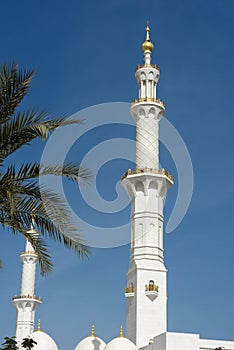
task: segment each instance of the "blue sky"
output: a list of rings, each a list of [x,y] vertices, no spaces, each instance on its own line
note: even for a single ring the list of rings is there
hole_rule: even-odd
[[[234,331],[233,313],[234,221],[233,208],[234,188],[232,178],[234,170],[233,104],[234,94],[233,86],[234,76],[233,62],[234,54],[234,5],[232,0],[162,1],[89,1],[14,1],[1,3],[1,63],[16,61],[23,67],[35,67],[36,73],[31,90],[22,107],[34,107],[48,111],[53,115],[70,115],[84,108],[97,104],[109,102],[130,102],[136,97],[137,89],[134,74],[136,65],[142,62],[141,44],[144,39],[145,21],[149,19],[151,27],[151,36],[156,46],[152,60],[162,68],[158,90],[159,97],[166,103],[166,116],[184,139],[192,159],[195,183],[192,201],[187,214],[180,226],[171,234],[165,236],[165,260],[168,271],[168,330],[200,333],[202,337],[232,339]],[[107,341],[117,335],[120,324],[125,324],[125,302],[123,292],[129,257],[129,246],[109,249],[93,249],[92,257],[87,261],[80,261],[70,252],[50,241],[49,246],[53,256],[54,270],[47,279],[37,278],[37,295],[42,296],[43,302],[36,315],[41,318],[42,326],[56,341],[60,350],[73,349],[79,340],[90,333],[91,323],[95,324],[97,334]],[[24,249],[24,240],[2,231],[1,257],[5,265],[0,273],[1,284],[0,307],[0,338],[14,334],[16,314],[10,298],[19,292],[21,268],[18,254]],[[99,190],[106,200],[114,199],[116,180],[129,166],[128,162],[119,160],[103,167],[98,184]],[[32,147],[15,155],[14,162],[40,160],[44,144],[36,141]],[[97,133],[74,147],[68,156],[80,162],[85,147],[89,149],[90,145],[104,140],[106,136]],[[176,167],[165,149],[161,146],[161,164],[176,177]],[[106,133],[112,137],[135,138],[132,128],[114,130],[111,126]],[[176,183],[168,195],[165,212],[165,222],[169,218],[178,188]],[[73,207],[78,211],[80,203],[79,194],[70,184],[65,188]],[[96,223],[109,226],[111,218],[96,215]],[[94,220],[87,208],[87,220]],[[129,216],[128,208],[123,219]]]

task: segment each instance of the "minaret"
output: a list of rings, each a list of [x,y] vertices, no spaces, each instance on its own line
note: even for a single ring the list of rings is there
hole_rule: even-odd
[[[146,31],[146,39],[142,46],[145,64],[138,66],[135,74],[139,89],[139,98],[132,103],[130,111],[136,123],[136,170],[130,170],[122,177],[122,183],[131,198],[131,240],[130,263],[127,277],[128,285],[125,292],[127,303],[126,336],[136,344],[138,348],[147,345],[154,336],[166,332],[167,328],[167,271],[164,264],[163,247],[163,204],[168,189],[173,183],[173,178],[163,169],[159,170],[159,122],[165,111],[164,103],[156,98],[156,89],[160,74],[160,70],[155,64],[151,64],[151,56],[154,46],[150,39],[150,30],[147,24]]]
[[[25,252],[20,253],[20,257],[22,264],[22,271],[21,292],[20,296],[13,297],[13,304],[15,305],[17,312],[16,337],[17,341],[20,343],[22,339],[27,337],[34,331],[34,327],[35,313],[39,304],[42,302],[40,297],[35,296],[35,287],[36,267],[38,260],[38,256],[35,251],[31,244],[27,240]],[[31,227],[28,233],[32,234],[36,237],[38,236],[38,232],[34,228],[34,221],[32,216],[32,222]]]

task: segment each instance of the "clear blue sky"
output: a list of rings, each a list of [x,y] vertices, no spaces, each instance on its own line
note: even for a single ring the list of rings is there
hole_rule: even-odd
[[[233,85],[234,77],[234,5],[233,0],[209,0],[185,1],[161,0],[144,2],[135,0],[101,1],[49,0],[51,1],[13,1],[1,3],[1,63],[16,61],[23,67],[35,67],[36,73],[31,91],[24,104],[25,108],[34,107],[49,111],[53,115],[69,115],[92,105],[114,101],[129,102],[136,98],[137,89],[134,76],[135,66],[143,61],[140,45],[144,38],[145,21],[149,19],[151,26],[151,36],[156,46],[153,61],[159,65],[162,72],[158,90],[159,96],[166,104],[166,117],[171,121],[185,141],[191,156],[194,168],[195,184],[192,201],[188,213],[178,228],[171,235],[165,235],[165,259],[168,273],[168,330],[200,333],[202,337],[233,339],[234,327],[233,269],[234,265],[234,219],[233,210],[234,188],[232,178],[234,167],[233,107],[234,93]],[[125,324],[125,302],[123,292],[129,257],[129,246],[112,249],[94,249],[90,260],[81,262],[74,255],[57,244],[49,242],[55,268],[47,279],[37,278],[37,295],[42,296],[43,302],[37,313],[41,320],[43,329],[53,336],[61,350],[73,349],[79,340],[90,333],[91,323],[95,324],[97,334],[107,341],[117,335],[121,323]],[[1,286],[0,301],[0,338],[14,334],[16,315],[10,298],[19,292],[21,268],[18,254],[24,249],[24,240],[2,231],[1,256],[5,266],[0,273]],[[129,167],[126,162],[118,162],[106,171],[109,181],[100,181],[100,192],[110,200],[115,193],[116,172],[120,176]],[[39,160],[44,145],[37,141],[31,148],[17,154],[15,161]],[[162,147],[161,164],[176,177],[176,168]],[[167,221],[177,192],[177,184],[168,194],[165,215]],[[73,207],[79,192],[73,192],[71,199]],[[76,156],[79,161],[82,151],[77,148]],[[123,137],[134,137],[129,127],[129,134]],[[97,220],[100,224],[104,220],[101,215]],[[97,135],[89,141],[99,141]]]

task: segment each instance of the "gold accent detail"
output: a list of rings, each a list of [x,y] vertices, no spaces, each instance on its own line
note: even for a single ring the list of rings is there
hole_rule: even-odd
[[[152,52],[154,48],[154,46],[152,42],[150,40],[150,29],[148,24],[147,22],[146,29],[146,38],[143,44],[142,45],[142,50],[145,54],[146,51],[148,51]]]
[[[34,209],[30,215],[31,219],[31,225],[30,229],[33,230],[35,229],[34,224],[35,226],[35,220],[36,216],[34,212]]]
[[[32,220],[36,218],[36,215],[33,211],[30,215],[30,216]]]
[[[156,69],[160,72],[160,68],[155,64],[139,64],[138,66],[137,64],[136,70],[138,70],[142,68],[148,68],[146,67],[150,68],[148,67]]]
[[[95,327],[93,324],[91,330],[91,335],[89,336],[95,337]]]
[[[134,287],[133,283],[131,283],[130,286],[125,288],[125,293],[134,293],[135,290]]]
[[[136,99],[130,104],[133,105],[140,102],[154,102],[163,107],[163,109],[165,109],[165,105],[163,101],[159,99],[152,98],[146,97],[147,98],[142,98]]]
[[[38,326],[37,331],[41,331],[41,322],[39,318],[38,320]]]
[[[128,170],[122,177],[121,179],[123,180],[125,178],[129,175],[142,174],[146,173],[150,173],[164,175],[168,178],[173,182],[173,176],[168,173],[165,169],[159,170],[151,168],[143,168],[141,169],[137,169],[133,170],[129,169]]]
[[[123,328],[121,324],[120,328],[120,332],[119,337],[123,337]]]
[[[36,254],[35,251],[23,251],[25,252],[21,252],[20,255],[20,256],[23,255],[31,255],[38,256],[37,252]]]
[[[159,290],[159,286],[158,286],[153,283],[155,282],[151,280],[148,285],[145,285],[145,290],[146,292],[150,291],[154,291],[158,292]]]
[[[11,299],[13,300],[20,299],[33,299],[38,301],[42,301],[42,298],[41,297],[26,295],[22,295],[20,296],[15,296]]]

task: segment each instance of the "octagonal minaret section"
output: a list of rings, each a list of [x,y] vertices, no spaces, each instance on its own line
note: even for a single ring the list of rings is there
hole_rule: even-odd
[[[22,340],[30,335],[34,331],[35,313],[39,304],[41,304],[41,298],[35,295],[35,288],[36,268],[38,261],[38,256],[31,244],[27,239],[25,251],[20,254],[20,258],[22,265],[22,269],[21,290],[20,295],[13,297],[13,303],[17,311],[16,334],[16,340],[18,341],[19,347]],[[38,235],[38,232],[34,228],[34,221],[32,217],[32,222],[30,230],[26,233],[34,235],[35,239]]]
[[[136,123],[136,169],[130,170],[123,176],[122,183],[131,200],[131,242],[130,263],[127,278],[126,296],[127,302],[126,336],[136,344],[138,348],[148,345],[151,339],[167,331],[167,271],[164,264],[163,245],[163,204],[168,189],[173,183],[173,177],[159,167],[159,123],[165,111],[164,103],[157,98],[157,86],[160,75],[160,70],[157,65],[151,63],[151,57],[154,46],[150,39],[150,30],[147,24],[146,31],[146,38],[142,46],[144,57],[144,64],[138,66],[135,74],[139,90],[139,96],[131,105],[130,112]]]

